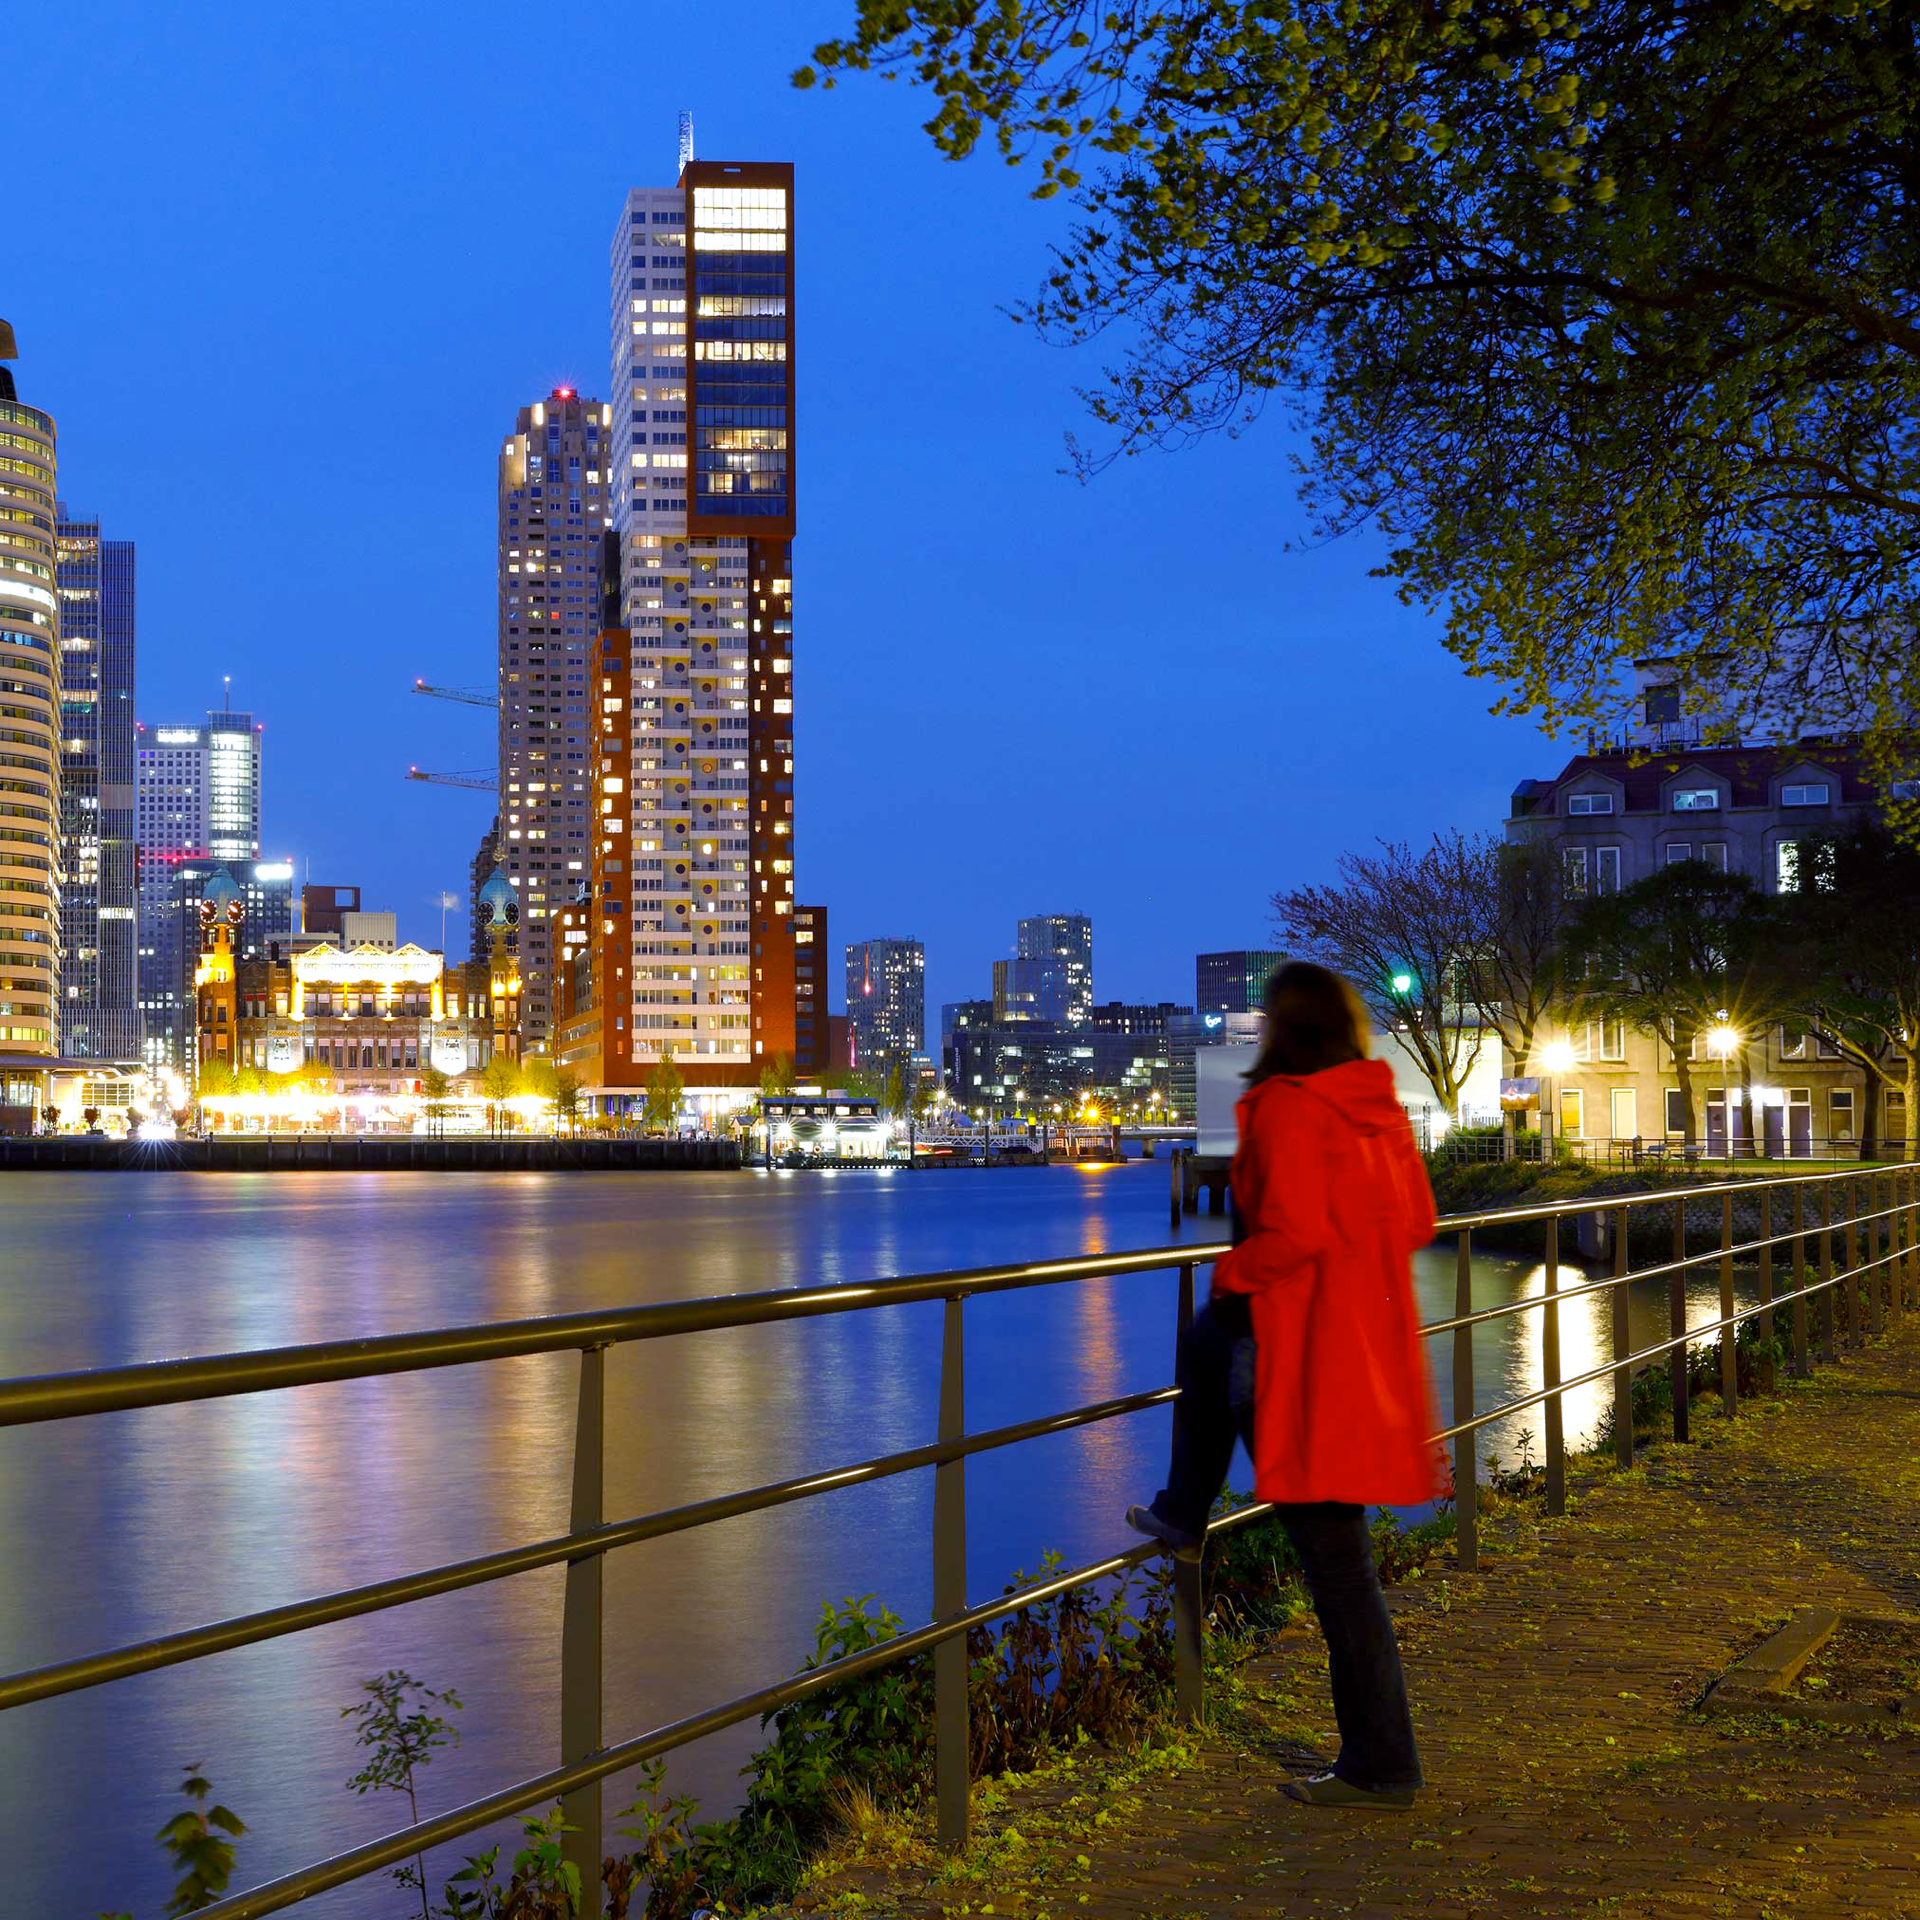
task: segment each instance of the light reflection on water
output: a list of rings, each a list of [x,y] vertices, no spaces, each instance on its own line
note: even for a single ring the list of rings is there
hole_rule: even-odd
[[[0,1279],[0,1373],[17,1375],[738,1291],[1165,1243],[1165,1168],[891,1176],[10,1175],[5,1185],[8,1260]],[[565,1531],[577,1358],[551,1355],[0,1432],[0,1668],[10,1671]],[[250,1884],[397,1825],[399,1811],[340,1791],[356,1761],[339,1714],[361,1676],[395,1665],[462,1692],[464,1745],[435,1762],[426,1805],[449,1806],[556,1760],[561,1570],[550,1569],[0,1715],[0,1823],[17,1911],[58,1920],[124,1907],[155,1913],[168,1887],[149,1837],[169,1814],[180,1764],[201,1761],[249,1827],[240,1877]],[[926,1442],[935,1429],[940,1309],[930,1304],[616,1347],[608,1357],[607,1512],[618,1518]],[[932,1476],[916,1473],[620,1552],[607,1562],[607,1734],[617,1738],[790,1672],[808,1649],[823,1598],[876,1592],[910,1622],[927,1617]],[[1172,1274],[1141,1274],[968,1303],[967,1416],[976,1429],[1164,1384],[1171,1376]],[[1153,1409],[968,1463],[970,1590],[982,1597],[1052,1547],[1079,1563],[1128,1543],[1120,1510],[1161,1483],[1169,1415]],[[1476,1384],[1485,1407],[1539,1384],[1539,1315],[1475,1331]],[[674,1780],[721,1809],[755,1729],[708,1741],[675,1764]],[[1562,1307],[1563,1371],[1583,1371],[1610,1351],[1605,1296]],[[1540,1290],[1537,1263],[1477,1260],[1477,1306]],[[1452,1312],[1453,1255],[1443,1247],[1416,1262],[1425,1317]],[[321,1916],[387,1915],[393,1901],[372,1887],[340,1890],[303,1910]],[[1603,1382],[1568,1407],[1569,1438],[1588,1430],[1607,1397]],[[1664,1293],[1635,1302],[1635,1344],[1658,1337]],[[1430,1342],[1443,1407],[1452,1341]],[[1221,1221],[1188,1222],[1188,1242],[1217,1238]],[[1511,1458],[1511,1429],[1485,1443]]]

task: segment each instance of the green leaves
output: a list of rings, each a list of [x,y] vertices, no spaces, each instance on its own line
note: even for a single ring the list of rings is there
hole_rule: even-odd
[[[1499,0],[1192,0],[1109,8],[1067,0],[855,0],[853,32],[816,56],[823,72],[879,69],[930,90],[940,149],[961,158],[983,138],[1032,172],[1035,195],[1071,194],[1082,217],[1026,319],[1054,341],[1118,343],[1088,406],[1112,438],[1075,456],[1084,474],[1133,452],[1241,429],[1274,396],[1312,435],[1304,493],[1320,536],[1376,522],[1395,542],[1384,570],[1406,598],[1446,617],[1446,644],[1506,710],[1561,725],[1623,714],[1626,661],[1659,651],[1717,694],[1726,732],[1869,730],[1889,744],[1920,691],[1920,336],[1910,298],[1920,276],[1919,154],[1909,12],[1850,0],[1588,0],[1552,9]]]
[[[181,1790],[194,1804],[165,1823],[156,1836],[182,1874],[164,1911],[168,1920],[208,1908],[225,1892],[234,1871],[236,1852],[231,1839],[220,1839],[219,1832],[237,1838],[247,1831],[242,1821],[224,1805],[205,1806],[212,1787],[198,1764],[187,1767]]]

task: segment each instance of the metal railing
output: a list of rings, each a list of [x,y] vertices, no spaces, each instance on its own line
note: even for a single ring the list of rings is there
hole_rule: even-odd
[[[561,1351],[580,1352],[569,1526],[563,1535],[0,1677],[0,1710],[563,1562],[566,1567],[561,1653],[561,1765],[206,1908],[207,1920],[254,1920],[558,1798],[571,1829],[563,1844],[586,1889],[600,1884],[602,1779],[920,1652],[934,1655],[935,1795],[942,1844],[963,1845],[968,1823],[967,1631],[1062,1593],[1117,1576],[1161,1551],[1151,1542],[981,1604],[967,1602],[965,1461],[974,1455],[1178,1401],[1178,1388],[1163,1386],[969,1435],[963,1425],[965,1300],[1038,1286],[1167,1270],[1178,1272],[1176,1332],[1193,1317],[1195,1268],[1227,1251],[1213,1243],[649,1306],[0,1381],[0,1427]],[[1613,1374],[1616,1448],[1631,1461],[1633,1370],[1665,1357],[1674,1373],[1674,1437],[1688,1438],[1687,1346],[1721,1333],[1721,1388],[1731,1415],[1738,1389],[1734,1332],[1743,1321],[1792,1306],[1792,1368],[1810,1370],[1809,1302],[1819,1299],[1821,1358],[1920,1302],[1920,1169],[1907,1166],[1765,1179],[1446,1217],[1438,1230],[1457,1239],[1456,1312],[1423,1332],[1454,1335],[1452,1424],[1434,1438],[1452,1445],[1460,1565],[1477,1564],[1478,1431],[1538,1403],[1545,1405],[1547,1509],[1565,1510],[1564,1394]],[[933,1621],[918,1630],[609,1745],[603,1737],[601,1562],[614,1549],[927,1467],[934,1470]],[[608,1520],[603,1511],[605,1353],[610,1345],[935,1301],[944,1304],[937,1431],[934,1443],[636,1517]],[[1472,1330],[1537,1309],[1543,1313],[1543,1388],[1475,1414]],[[1545,1227],[1546,1281],[1542,1295],[1475,1312],[1471,1295],[1472,1234],[1537,1222]],[[1188,1718],[1202,1710],[1201,1567],[1172,1563],[1176,1706]],[[1560,1304],[1609,1290],[1614,1352],[1609,1364],[1565,1380],[1560,1375]],[[1558,1285],[1561,1222],[1600,1210],[1613,1217],[1614,1274],[1576,1287]],[[1653,1346],[1629,1351],[1627,1286],[1660,1276],[1669,1279],[1670,1332]],[[1645,1207],[1674,1209],[1673,1258],[1635,1272],[1628,1263],[1629,1215]],[[1705,1261],[1719,1262],[1719,1318],[1688,1326],[1684,1275]],[[1687,1253],[1687,1207],[1720,1200],[1719,1244]],[[1789,1239],[1796,1284],[1816,1242],[1817,1278],[1775,1295],[1773,1251]],[[1735,1259],[1758,1256],[1759,1302],[1737,1309],[1732,1288]],[[1758,1193],[1759,1238],[1733,1243],[1734,1200]],[[1255,1503],[1211,1523],[1214,1533],[1250,1523],[1271,1510]],[[1792,1194],[1791,1226],[1776,1221],[1774,1202]],[[1808,1221],[1808,1189],[1819,1189],[1817,1218]]]

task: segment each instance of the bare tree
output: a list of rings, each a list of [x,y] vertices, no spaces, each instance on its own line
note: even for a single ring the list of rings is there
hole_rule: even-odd
[[[1420,1066],[1438,1101],[1457,1122],[1464,1089],[1487,1039],[1480,1008],[1482,967],[1498,918],[1491,851],[1456,834],[1417,852],[1407,843],[1380,842],[1378,854],[1342,854],[1336,885],[1301,887],[1274,895],[1272,905],[1281,943],[1291,955],[1329,967],[1349,979],[1382,1027],[1394,1033]]]

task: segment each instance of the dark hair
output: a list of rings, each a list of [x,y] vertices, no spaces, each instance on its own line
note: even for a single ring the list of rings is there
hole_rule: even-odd
[[[1277,1075],[1300,1076],[1368,1057],[1370,1019],[1356,991],[1342,976],[1309,962],[1289,962],[1278,968],[1268,981],[1265,997],[1266,1032],[1261,1050],[1245,1078],[1253,1085]]]

